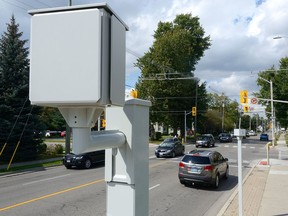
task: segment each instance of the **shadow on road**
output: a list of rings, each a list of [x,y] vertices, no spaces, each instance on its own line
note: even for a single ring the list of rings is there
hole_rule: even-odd
[[[238,181],[238,177],[233,175],[230,175],[228,179],[220,179],[220,183],[218,188],[217,189],[212,186],[206,185],[197,184],[186,186],[188,188],[201,190],[214,191],[228,191],[232,189],[237,185]]]

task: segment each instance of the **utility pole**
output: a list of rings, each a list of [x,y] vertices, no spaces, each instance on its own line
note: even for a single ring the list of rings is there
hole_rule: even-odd
[[[67,123],[66,121],[66,127],[65,142],[65,154],[70,153],[71,150],[70,147],[71,133],[71,129]],[[68,0],[68,6],[72,6],[72,0]]]

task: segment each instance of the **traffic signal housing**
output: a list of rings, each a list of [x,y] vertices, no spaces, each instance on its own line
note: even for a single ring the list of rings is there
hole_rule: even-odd
[[[241,90],[240,93],[240,103],[245,104],[249,103],[248,102],[248,91],[246,90]]]
[[[196,107],[192,107],[192,116],[196,116],[197,114],[197,108]]]
[[[138,92],[139,91],[132,89],[130,93],[130,96],[134,98],[138,98]]]
[[[249,111],[249,106],[247,105],[246,104],[243,108],[244,113],[250,112]]]
[[[106,128],[106,120],[104,119],[102,119],[102,125],[101,123],[102,128]]]

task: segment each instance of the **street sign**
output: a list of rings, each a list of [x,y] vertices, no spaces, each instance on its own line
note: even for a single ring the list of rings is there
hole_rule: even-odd
[[[258,102],[257,98],[252,98],[251,101],[252,104],[257,104]]]

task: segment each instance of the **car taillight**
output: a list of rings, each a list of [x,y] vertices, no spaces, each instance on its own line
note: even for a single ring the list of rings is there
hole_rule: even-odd
[[[185,168],[185,164],[182,162],[179,163],[179,168]]]
[[[206,171],[212,171],[213,170],[213,166],[211,165],[207,165],[209,166],[205,166],[204,169]]]

